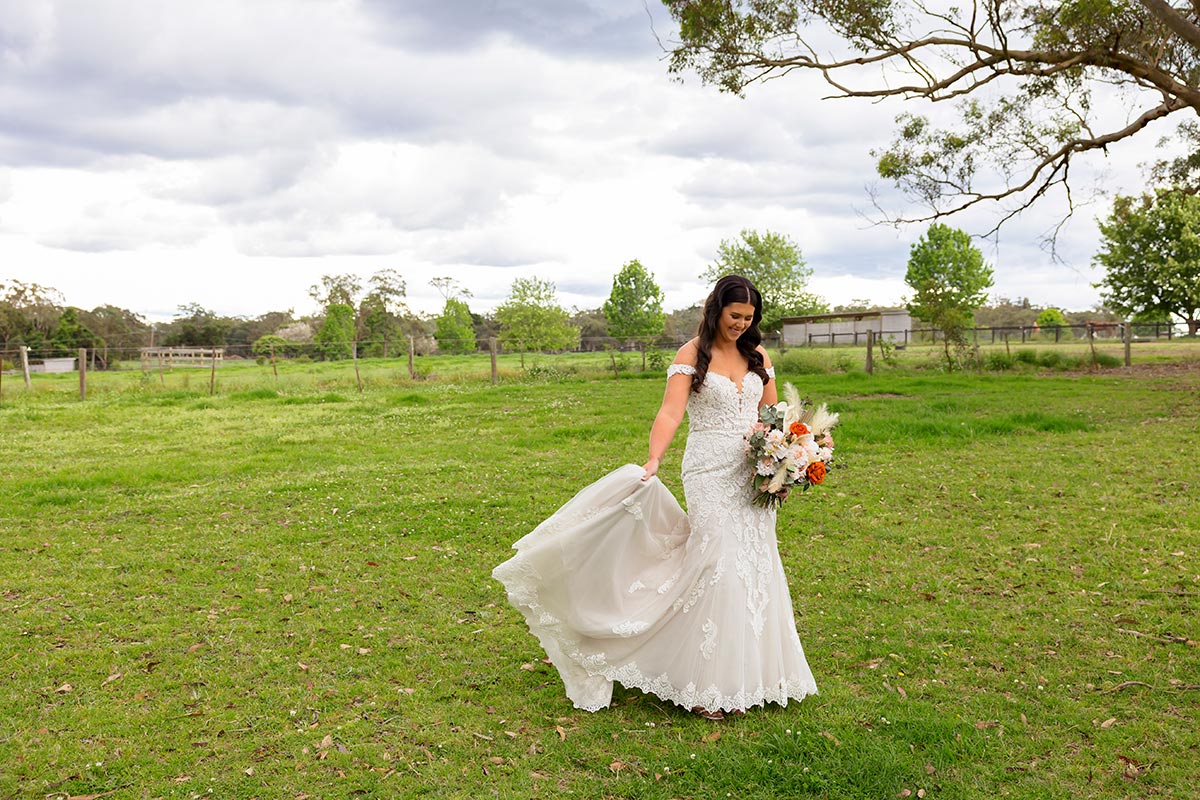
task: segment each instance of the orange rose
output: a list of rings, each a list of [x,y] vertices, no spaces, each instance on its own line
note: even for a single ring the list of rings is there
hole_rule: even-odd
[[[789,429],[790,433],[794,436],[799,437],[810,433],[809,428],[804,424],[797,421],[792,423]]]
[[[815,485],[822,483],[826,475],[826,467],[824,463],[820,461],[815,461],[807,466],[806,475],[809,483]]]

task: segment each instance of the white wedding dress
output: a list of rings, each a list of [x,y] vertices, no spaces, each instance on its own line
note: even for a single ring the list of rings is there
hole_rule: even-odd
[[[757,419],[764,384],[755,373],[746,374],[741,387],[728,378],[709,372],[700,391],[688,399],[689,432],[681,469],[688,511],[687,515],[657,477],[642,483],[643,468],[626,464],[583,490],[537,528],[514,544],[517,554],[493,571],[556,667],[575,706],[592,712],[609,705],[614,680],[683,706],[728,711],[773,702],[783,705],[817,692],[796,628],[775,534],[775,511],[754,506],[742,436]],[[693,367],[675,364],[667,373],[695,374]]]

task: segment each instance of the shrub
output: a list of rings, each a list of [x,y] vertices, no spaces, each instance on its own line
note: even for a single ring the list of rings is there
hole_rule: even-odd
[[[1018,349],[1015,354],[1015,358],[1018,362],[1031,365],[1036,365],[1038,362],[1038,358],[1036,350],[1030,349]]]
[[[1060,353],[1049,351],[1041,354],[1037,359],[1037,363],[1046,368],[1054,368],[1062,366],[1066,360]]]
[[[1017,363],[1017,358],[1006,352],[994,351],[988,353],[984,359],[984,368],[991,371],[1004,371],[1009,370],[1015,367]]]
[[[672,360],[671,352],[659,348],[655,348],[647,351],[647,365],[649,370],[659,372],[664,371]]]

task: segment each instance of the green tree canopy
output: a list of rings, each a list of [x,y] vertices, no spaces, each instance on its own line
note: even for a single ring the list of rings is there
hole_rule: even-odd
[[[220,316],[196,303],[189,303],[178,307],[178,314],[164,329],[163,343],[169,346],[218,347],[225,345],[227,335],[233,325],[233,320]]]
[[[610,295],[602,309],[606,321],[608,335],[623,340],[639,337],[653,337],[662,333],[666,317],[663,311],[663,293],[651,274],[637,259],[627,262],[614,278]]]
[[[393,269],[385,269],[377,272],[368,279],[368,288],[359,305],[357,327],[361,355],[387,357],[392,348],[392,343],[403,336],[403,320],[410,312],[402,299],[406,294],[406,281]]]
[[[103,345],[103,340],[79,320],[78,309],[69,307],[63,311],[56,324],[50,333],[50,342],[53,354],[57,356],[66,356],[75,355],[80,348],[92,349]]]
[[[1067,325],[1067,321],[1062,311],[1057,308],[1046,308],[1038,314],[1035,323],[1039,328],[1044,328],[1059,327]]]
[[[466,302],[453,296],[448,296],[445,300],[443,312],[437,319],[435,336],[439,350],[446,353],[463,354],[476,351],[475,331],[471,312]]]
[[[148,343],[149,326],[142,316],[130,310],[111,305],[101,305],[89,311],[79,311],[79,320],[90,329],[110,347],[120,348],[130,355],[137,355],[133,349]]]
[[[327,307],[324,321],[314,337],[318,350],[326,360],[338,360],[352,357],[355,340],[355,312],[351,305],[343,303],[332,303]]]
[[[803,259],[798,245],[787,236],[770,231],[763,234],[747,229],[740,232],[740,239],[723,240],[719,247],[717,260],[700,276],[711,285],[726,274],[737,274],[749,279],[760,292],[763,302],[763,317],[760,327],[766,331],[779,330],[784,317],[827,312],[829,306],[819,297],[807,291],[807,284],[812,272]]]
[[[570,314],[557,303],[555,284],[538,278],[517,278],[513,283],[509,297],[495,311],[495,316],[500,325],[500,340],[507,348],[527,351],[532,350],[562,350],[576,347],[579,342],[580,330],[570,324]]]
[[[60,292],[53,288],[16,280],[0,281],[0,342],[26,345],[36,351],[46,346],[49,335],[60,315],[63,298]]]
[[[879,173],[932,209],[915,219],[927,221],[985,201],[1006,200],[1022,208],[1067,182],[1069,166],[1075,159],[1126,138],[1150,135],[1148,124],[1172,115],[1192,117],[1200,111],[1200,3],[1157,0],[1086,0],[971,3],[925,5],[892,0],[825,2],[818,0],[662,0],[680,27],[679,42],[671,53],[671,71],[696,71],[704,81],[739,95],[749,84],[773,79],[799,69],[814,72],[832,88],[832,96],[876,102],[885,96],[930,103],[958,103],[958,124],[939,129],[917,114],[902,115],[894,144],[877,155]],[[1160,176],[1200,188],[1200,126],[1189,120],[1168,138],[1180,156],[1159,164]],[[1114,102],[1127,104],[1126,113],[1108,114]]]
[[[907,305],[913,315],[943,332],[947,366],[953,368],[950,345],[963,343],[963,332],[972,324],[974,311],[987,300],[987,289],[993,285],[992,269],[986,264],[980,251],[972,243],[969,234],[940,223],[934,223],[911,249],[905,280],[914,293]]]
[[[320,282],[309,287],[309,294],[323,310],[334,304],[342,304],[354,306],[357,298],[362,289],[362,283],[358,276],[351,274],[330,275],[326,274],[321,276]]]
[[[1197,334],[1200,324],[1200,197],[1179,191],[1161,190],[1138,198],[1119,196],[1108,219],[1100,224],[1102,248],[1093,261],[1106,270],[1105,278],[1097,285],[1106,304],[1126,315],[1145,315],[1157,312],[1176,316],[1187,323],[1189,334]]]

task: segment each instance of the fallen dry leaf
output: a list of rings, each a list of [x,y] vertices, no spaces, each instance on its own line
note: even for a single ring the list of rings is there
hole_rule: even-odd
[[[1116,717],[1111,717],[1100,723],[1100,728],[1105,730],[1109,729],[1115,725],[1117,721]]]
[[[503,758],[498,756],[494,756],[489,758],[490,762],[497,765],[502,765],[505,763]]]
[[[562,726],[556,725],[555,729],[561,741],[565,741],[566,737],[566,733]]]
[[[713,731],[713,732],[706,734],[702,736],[702,742],[709,743],[717,741],[722,737],[720,731]]]
[[[65,694],[73,692],[73,687],[70,683],[65,683],[53,691],[59,694]]]
[[[101,686],[107,685],[123,677],[122,673],[117,672],[110,675],[102,682]]]
[[[988,720],[982,720],[975,723],[975,727],[979,730],[983,730],[987,728],[993,728],[998,726],[998,721]]]
[[[841,747],[841,743],[834,735],[827,731],[821,731],[819,735],[823,736],[831,741],[837,746]]]
[[[621,761],[617,760],[610,763],[609,768],[614,774],[619,774],[620,771],[628,766],[626,762]]]
[[[520,669],[528,671],[535,671],[537,668],[535,664],[531,663],[525,663],[520,666]]]

